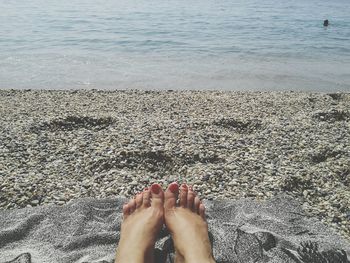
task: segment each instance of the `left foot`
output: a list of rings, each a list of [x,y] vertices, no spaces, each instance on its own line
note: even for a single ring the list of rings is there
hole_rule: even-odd
[[[178,263],[183,262],[190,263],[194,262],[209,263],[214,263],[211,245],[208,233],[208,226],[205,215],[205,208],[198,197],[195,193],[192,188],[184,184],[181,186],[180,191],[177,183],[171,183],[165,193],[165,202],[164,211],[165,223],[172,236],[174,243],[175,251],[175,262]],[[178,199],[179,201],[178,205],[176,204]]]
[[[159,184],[153,184],[150,188],[139,194],[135,198],[130,200],[129,203],[123,206],[123,221],[121,227],[121,231],[119,243],[116,256],[116,262],[121,263],[126,263],[153,262],[154,255],[153,257],[154,246],[158,235],[162,227],[164,221],[163,219],[164,193]]]

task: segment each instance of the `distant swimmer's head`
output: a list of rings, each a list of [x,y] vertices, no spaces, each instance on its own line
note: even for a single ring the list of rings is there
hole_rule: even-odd
[[[324,20],[323,26],[327,27],[329,24],[328,18],[327,20]]]

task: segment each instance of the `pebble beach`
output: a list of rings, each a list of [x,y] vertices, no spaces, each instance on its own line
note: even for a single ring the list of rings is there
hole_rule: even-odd
[[[350,240],[350,93],[257,92],[195,91],[140,91],[136,90],[120,91],[79,90],[63,91],[25,90],[0,90],[0,209],[11,209],[55,204],[62,205],[74,199],[85,197],[101,198],[123,196],[129,198],[155,181],[164,186],[173,181],[190,183],[203,199],[237,199],[249,197],[258,200],[265,200],[284,192],[300,200],[307,215],[316,217]]]

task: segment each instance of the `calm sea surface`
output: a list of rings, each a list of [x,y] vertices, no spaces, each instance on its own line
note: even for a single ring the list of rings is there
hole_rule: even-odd
[[[69,89],[73,88],[124,89],[134,88],[143,89],[219,89],[242,90],[295,90],[318,91],[350,91],[350,0],[173,0],[12,0],[0,0],[0,88],[33,89]],[[329,19],[331,25],[327,28],[323,27],[323,19]]]

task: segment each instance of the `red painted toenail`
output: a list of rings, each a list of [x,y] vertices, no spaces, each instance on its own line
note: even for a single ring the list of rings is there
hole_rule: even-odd
[[[147,187],[143,189],[145,190],[143,191],[148,191],[150,189]]]
[[[172,193],[177,193],[179,189],[179,187],[177,183],[173,183],[169,185],[169,188]]]
[[[154,184],[151,186],[151,190],[154,194],[158,194],[159,193],[161,189],[159,185],[158,184]]]
[[[180,185],[183,187],[181,188],[185,188],[183,189],[188,190],[188,186],[185,184]]]

